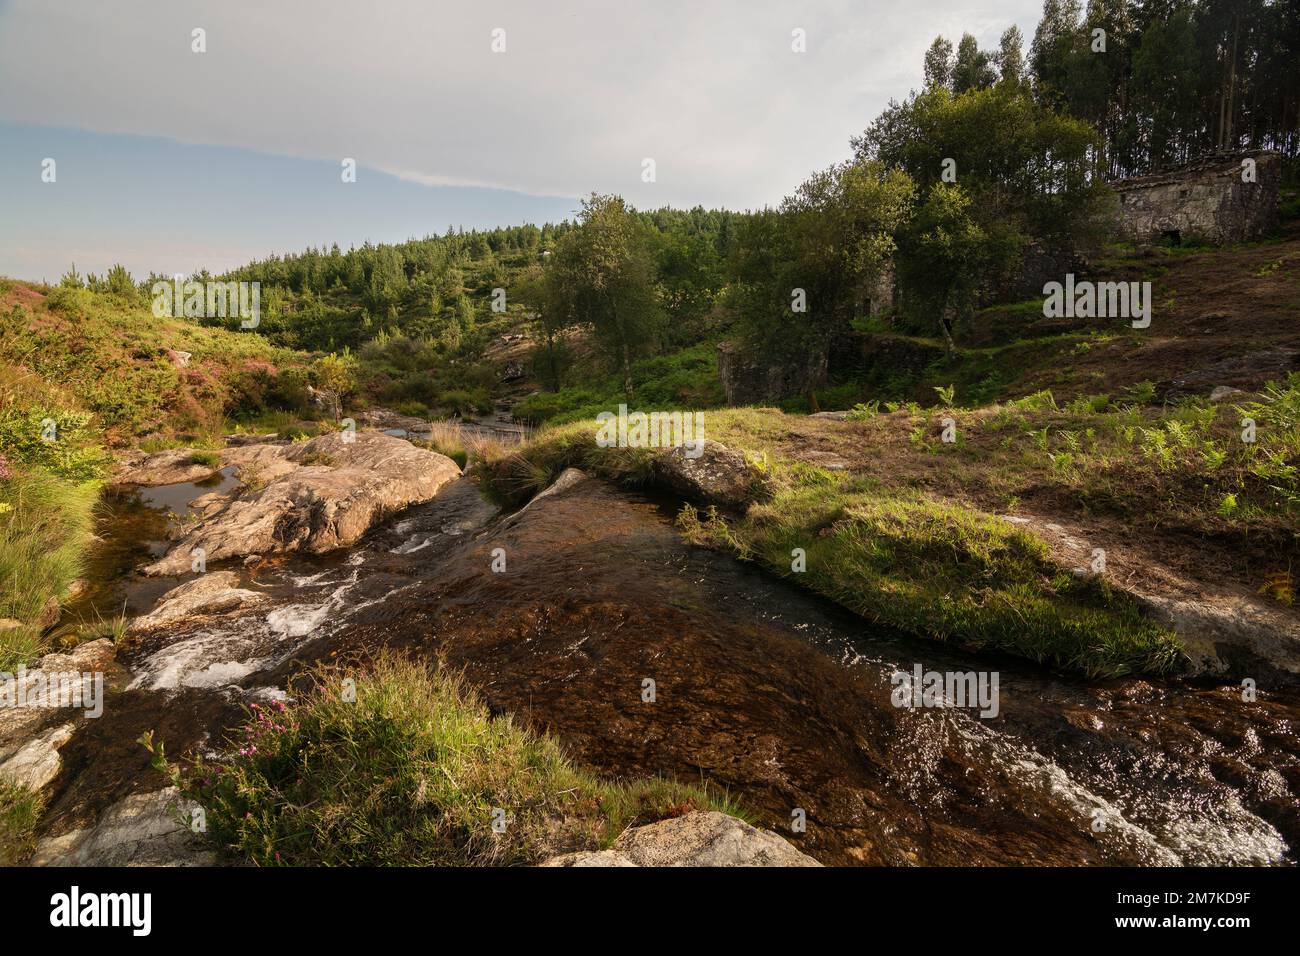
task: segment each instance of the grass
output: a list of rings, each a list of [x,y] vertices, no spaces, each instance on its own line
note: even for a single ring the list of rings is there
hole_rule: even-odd
[[[146,434],[164,424],[163,430],[178,436],[210,434],[219,427],[223,413],[257,401],[273,388],[285,371],[304,365],[303,354],[273,347],[260,335],[202,326],[181,318],[156,318],[143,298],[131,302],[117,295],[69,287],[34,288],[45,296],[0,312],[0,360],[19,367],[73,392],[84,409],[94,415],[113,443]],[[183,367],[177,357],[181,351],[191,355]]]
[[[99,490],[95,482],[74,482],[37,470],[15,473],[6,481],[0,482],[0,617],[16,619],[24,626],[0,631],[0,670],[8,670],[39,655],[41,647],[39,621],[51,599],[61,599],[83,570],[83,551],[93,535],[93,510]]]
[[[477,866],[533,864],[555,853],[608,846],[626,827],[702,808],[737,814],[737,806],[703,789],[660,779],[620,783],[601,780],[574,766],[554,739],[525,730],[507,716],[494,717],[457,673],[384,653],[362,674],[333,664],[312,673],[312,686],[293,706],[254,707],[228,762],[168,763],[162,746],[147,733],[141,741],[154,752],[154,764],[205,809],[210,834],[226,851],[254,865],[326,865]],[[354,699],[343,692],[355,680]]]
[[[463,432],[457,425],[445,422],[430,422],[431,435],[428,444],[429,449],[451,458],[460,467],[464,469],[469,459],[470,448]]]
[[[727,521],[713,512],[704,517],[687,505],[678,521],[693,542],[723,548],[800,582],[872,621],[935,640],[955,641],[972,650],[991,648],[1092,677],[1168,672],[1178,664],[1181,648],[1171,633],[1143,617],[1132,603],[1112,593],[1097,579],[1080,579],[1051,562],[1044,543],[997,518],[974,509],[910,495],[884,495],[874,483],[826,472],[780,492],[773,501],[753,507],[744,519]],[[806,570],[795,574],[791,569],[796,548],[805,554]]]
[[[39,820],[42,808],[42,799],[40,795],[26,787],[0,778],[0,866],[8,867],[21,865],[26,862],[35,846],[35,828]]]
[[[819,422],[760,409],[730,409],[707,413],[708,436],[746,451],[771,480],[772,500],[752,505],[744,516],[728,518],[686,510],[680,524],[695,541],[723,548],[801,583],[874,621],[921,636],[1008,652],[1064,670],[1092,676],[1167,672],[1179,664],[1180,646],[1173,634],[1142,616],[1131,600],[1095,580],[1082,580],[1052,562],[1043,543],[974,503],[962,499],[965,488],[995,489],[1001,503],[1047,481],[1063,485],[1090,480],[1092,469],[1054,465],[1051,454],[1066,455],[1068,444],[1046,426],[1041,448],[1032,424],[1067,417],[1046,394],[1003,408],[976,413],[943,410],[959,419],[960,443],[946,446],[938,441],[939,410],[903,409],[887,416],[865,406],[851,423]],[[481,464],[486,486],[505,504],[517,505],[545,487],[570,465],[623,484],[651,484],[656,477],[653,450],[596,447],[594,421],[545,428],[522,448]],[[800,429],[844,446],[836,450],[863,460],[859,470],[832,472],[803,462],[784,445]],[[1136,443],[1122,450],[1127,467],[1152,470]],[[1149,486],[1135,486],[1131,508],[1153,511]],[[1075,404],[1082,417],[1092,417],[1102,398],[1093,395]],[[806,551],[808,571],[791,573],[792,550]],[[1135,413],[1129,407],[1108,411],[1115,429]],[[1267,403],[1274,421],[1288,418],[1283,398]],[[1017,433],[1004,449],[1000,429]],[[929,460],[945,455],[945,467],[936,471]],[[872,464],[880,465],[881,478],[863,472]],[[1170,412],[1173,421],[1195,409]],[[937,481],[940,487],[927,492],[925,481]],[[1216,520],[1222,499],[1213,501]]]
[[[123,639],[130,621],[125,612],[105,618],[99,611],[95,610],[93,619],[84,619],[78,622],[75,632],[75,642],[82,643],[107,638],[118,644]]]
[[[304,355],[272,347],[260,336],[201,326],[184,319],[156,318],[143,298],[73,288],[25,284],[23,295],[0,306],[0,617],[18,620],[23,626],[0,631],[0,667],[34,658],[43,650],[40,624],[52,600],[61,600],[82,569],[82,550],[90,542],[97,485],[113,465],[109,448],[130,443],[146,450],[197,445],[209,447],[218,439],[224,414],[258,409],[263,398],[278,396],[303,379]],[[219,467],[219,455],[201,446],[190,454],[193,462]],[[5,294],[20,285],[6,279]]]

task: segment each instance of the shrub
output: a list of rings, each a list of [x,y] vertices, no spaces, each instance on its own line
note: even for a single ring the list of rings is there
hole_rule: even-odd
[[[87,413],[41,405],[26,408],[8,407],[0,412],[0,448],[4,449],[6,458],[11,464],[41,467],[60,477],[81,481],[102,477],[109,459],[100,447],[89,442],[87,434],[91,416]]]
[[[485,414],[491,411],[493,406],[489,394],[483,389],[466,390],[462,389],[452,389],[443,392],[438,399],[438,404],[454,413],[463,417],[469,417],[476,413]]]

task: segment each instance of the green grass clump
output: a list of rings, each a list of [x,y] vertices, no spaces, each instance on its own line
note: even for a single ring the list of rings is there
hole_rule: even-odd
[[[0,866],[18,866],[26,862],[36,844],[34,834],[42,809],[42,800],[40,794],[21,785],[0,778]]]
[[[40,653],[39,632],[35,625],[51,598],[62,598],[82,571],[83,551],[93,535],[93,510],[99,490],[95,482],[73,482],[38,470],[16,472],[0,484],[0,618],[18,619],[24,626],[0,631],[0,670],[10,670]]]
[[[696,809],[736,810],[703,790],[663,780],[611,784],[574,767],[554,739],[525,730],[506,716],[494,717],[458,675],[386,653],[363,675],[334,666],[315,671],[313,688],[294,705],[254,708],[237,744],[238,752],[228,763],[195,762],[184,767],[169,764],[149,734],[141,741],[155,753],[155,764],[205,809],[210,834],[227,850],[255,865],[360,865],[443,866],[531,864],[558,852],[607,846],[625,827]],[[351,703],[344,691],[346,678],[355,678],[355,698]],[[504,831],[493,829],[504,810]]]
[[[973,649],[992,648],[1093,677],[1166,672],[1178,665],[1181,648],[1172,633],[1145,618],[1130,601],[1109,591],[1099,579],[1081,579],[1050,561],[1044,543],[1001,519],[972,509],[904,494],[886,495],[860,482],[823,472],[818,480],[802,482],[767,503],[754,506],[743,521],[727,523],[714,514],[704,519],[687,507],[680,523],[695,541],[723,546],[798,581],[873,621],[936,640],[955,641]],[[806,552],[806,572],[793,574],[791,554],[798,547]]]

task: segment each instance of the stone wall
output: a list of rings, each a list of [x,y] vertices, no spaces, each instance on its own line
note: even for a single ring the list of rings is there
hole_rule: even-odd
[[[1017,301],[1041,297],[1044,285],[1051,281],[1061,281],[1067,273],[1083,273],[1087,271],[1087,261],[1074,249],[1054,249],[1032,241],[1025,249],[1019,270],[993,294],[980,301],[981,306],[988,306],[998,302]]]
[[[828,366],[830,373],[837,375],[860,375],[873,370],[885,370],[909,379],[919,377],[931,364],[945,357],[945,350],[919,339],[906,336],[852,331],[837,337],[832,344]]]
[[[1258,238],[1275,228],[1278,222],[1278,206],[1282,159],[1277,152],[1253,151],[1234,154],[1218,154],[1176,169],[1111,184],[1119,196],[1118,224],[1121,237],[1138,243],[1204,241],[1219,243],[1246,241]],[[1243,182],[1243,159],[1255,160],[1255,182]]]
[[[763,359],[734,342],[724,342],[718,345],[718,363],[719,377],[729,405],[761,404],[806,394],[826,383],[827,353],[822,351],[782,362]]]

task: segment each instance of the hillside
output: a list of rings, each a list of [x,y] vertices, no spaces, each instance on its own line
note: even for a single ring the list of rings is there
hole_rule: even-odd
[[[307,355],[269,345],[262,337],[199,326],[185,319],[156,318],[140,295],[93,292],[84,287],[43,287],[0,278],[0,477],[0,515],[0,620],[0,671],[31,658],[42,645],[41,635],[59,619],[59,605],[77,585],[92,534],[98,489],[113,473],[115,452],[125,449],[193,446],[197,457],[222,443],[223,433],[238,419],[279,407],[308,415],[306,387],[310,378]],[[97,622],[87,622],[87,635],[95,633]]]

